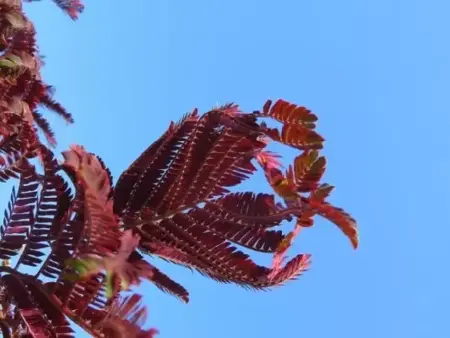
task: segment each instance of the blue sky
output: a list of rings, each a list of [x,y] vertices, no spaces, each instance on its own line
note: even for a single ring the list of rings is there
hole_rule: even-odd
[[[320,116],[319,129],[327,139],[325,152],[329,160],[326,180],[337,187],[331,201],[353,213],[360,226],[360,249],[355,252],[337,229],[326,221],[318,221],[315,228],[304,232],[292,251],[313,253],[313,268],[300,279],[268,293],[249,292],[232,285],[221,285],[176,266],[157,264],[191,291],[191,302],[188,306],[146,284],[141,288],[150,307],[149,325],[159,327],[162,337],[241,338],[326,338],[331,337],[364,338],[450,338],[448,315],[450,300],[448,265],[450,225],[449,169],[450,51],[448,41],[450,5],[448,1],[333,0],[247,0],[209,1],[135,0],[131,2],[97,0],[87,2],[85,14],[74,24],[49,1],[25,6],[36,25],[41,52],[46,55],[45,80],[57,88],[56,96],[76,117],[76,126],[68,127],[54,119],[61,150],[72,143],[81,143],[104,159],[116,178],[169,124],[194,107],[205,110],[217,103],[236,101],[246,110],[259,109],[267,98],[283,98],[309,107]],[[260,190],[262,181],[259,177],[248,187]]]

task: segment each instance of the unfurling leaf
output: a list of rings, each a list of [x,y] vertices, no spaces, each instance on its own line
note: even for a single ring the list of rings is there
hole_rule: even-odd
[[[13,55],[8,56],[10,57],[1,58],[0,61],[0,67],[3,68],[13,69],[20,66],[19,61],[20,63],[20,58],[17,57]]]
[[[282,164],[278,160],[279,156],[270,152],[264,151],[259,153],[256,157],[257,162],[260,164],[264,171],[267,180],[270,185],[276,193],[286,201],[294,201],[298,199],[298,194],[296,190],[296,187],[291,175],[289,175],[289,170],[287,178],[280,169]]]
[[[27,23],[27,21],[21,13],[17,12],[8,12],[3,14],[4,18],[9,22],[14,29],[22,29],[26,27]]]
[[[294,163],[294,168],[296,185],[299,192],[309,192],[316,189],[324,173],[325,169],[326,161],[325,157],[321,156],[319,158],[319,152],[315,150],[310,151],[304,151],[301,155],[296,157]]]
[[[76,279],[77,277],[84,279],[96,275],[104,270],[106,274],[106,297],[111,298],[114,294],[114,282],[117,278],[120,283],[121,289],[125,290],[132,285],[139,285],[141,276],[140,271],[131,263],[127,261],[129,257],[139,244],[139,235],[133,235],[131,230],[127,230],[122,235],[120,248],[117,253],[108,255],[106,257],[90,254],[74,259],[67,260],[67,265],[71,266],[75,272],[75,275],[69,275],[65,278]]]
[[[76,145],[72,145],[70,150],[62,153],[65,159],[64,165],[76,172],[77,178],[79,181],[80,186],[86,189],[100,201],[106,203],[109,197],[111,190],[111,182],[107,172],[100,161],[97,156],[87,152],[82,146]]]
[[[264,168],[262,169],[282,168],[282,163],[278,159],[282,157],[281,156],[275,153],[268,151],[261,151],[256,155],[256,159],[259,164]]]

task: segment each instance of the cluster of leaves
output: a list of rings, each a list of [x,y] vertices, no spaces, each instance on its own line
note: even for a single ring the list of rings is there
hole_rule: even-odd
[[[301,228],[313,226],[313,216],[319,215],[335,223],[350,239],[355,249],[358,242],[356,223],[347,213],[326,201],[333,187],[320,182],[325,170],[325,158],[318,154],[325,140],[315,131],[316,116],[305,108],[280,100],[266,103],[261,111],[244,113],[234,104],[217,107],[202,115],[195,110],[177,123],[171,123],[166,132],[157,140],[120,176],[115,185],[108,169],[98,156],[77,145],[62,153],[64,159],[59,164],[50,148],[56,142],[47,120],[39,111],[40,107],[50,108],[69,122],[73,121],[71,115],[51,97],[51,87],[42,82],[33,26],[23,14],[20,1],[0,0],[0,167],[0,178],[5,181],[11,178],[19,180],[13,192],[0,232],[0,328],[4,336],[51,337],[73,335],[68,318],[94,337],[153,337],[157,331],[143,328],[147,311],[141,304],[141,296],[132,292],[133,287],[145,280],[188,303],[189,297],[187,290],[148,262],[144,256],[153,256],[194,269],[219,282],[236,284],[247,288],[262,289],[279,285],[302,274],[309,267],[310,255],[301,253],[284,264],[286,252]],[[275,194],[230,191],[255,172],[260,166]],[[283,170],[277,155],[266,149],[271,140],[299,150],[299,154],[287,170]],[[237,247],[273,254],[272,267],[260,266]],[[78,0],[54,1],[73,18],[83,9]],[[285,235],[279,228],[284,221],[296,221],[293,230]],[[263,119],[274,120],[281,124],[280,128],[269,127]],[[39,140],[39,131],[45,136],[46,142]],[[32,164],[35,157],[41,164]]]
[[[93,226],[84,211],[85,200],[83,187],[77,187],[65,176],[63,167],[56,160],[50,148],[56,145],[54,134],[41,112],[42,108],[54,111],[69,123],[73,122],[72,116],[57,102],[52,99],[53,89],[42,81],[40,71],[42,63],[37,50],[34,26],[23,13],[21,0],[0,0],[0,180],[18,179],[18,186],[13,191],[0,231],[0,258],[2,262],[0,269],[0,328],[4,337],[54,337],[58,335],[73,336],[68,317],[94,336],[122,337],[124,332],[135,337],[152,337],[156,331],[141,329],[146,313],[138,295],[119,298],[116,291],[113,297],[107,297],[104,285],[105,274],[98,274],[82,281],[74,281],[69,278],[70,267],[66,267],[66,261],[78,255],[97,252],[90,249],[95,246],[94,234],[89,234]],[[77,1],[54,1],[74,19],[82,9],[82,5]],[[109,245],[110,252],[115,252],[128,243],[131,234],[117,231],[116,238],[117,247]],[[144,271],[147,266],[139,257],[133,266]],[[40,164],[32,164],[35,158],[39,160]],[[45,141],[40,139],[39,134],[44,136]],[[123,270],[126,274],[132,270]]]

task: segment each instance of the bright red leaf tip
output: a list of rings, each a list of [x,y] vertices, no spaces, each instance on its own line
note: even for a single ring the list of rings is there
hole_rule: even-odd
[[[256,155],[256,159],[261,166],[266,170],[267,169],[278,168],[282,168],[283,166],[279,159],[282,157],[280,155],[270,151],[261,151]]]

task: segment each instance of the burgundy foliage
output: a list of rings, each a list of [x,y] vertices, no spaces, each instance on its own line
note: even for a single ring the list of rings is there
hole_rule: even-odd
[[[245,113],[232,103],[201,114],[195,110],[176,123],[171,123],[166,132],[123,172],[115,185],[108,169],[100,158],[76,144],[62,154],[64,160],[59,163],[50,149],[56,144],[54,133],[42,112],[42,108],[54,111],[69,123],[73,122],[71,115],[52,97],[53,89],[42,81],[33,25],[25,16],[19,0],[0,0],[0,181],[17,180],[0,229],[0,329],[4,337],[39,337],[74,336],[69,319],[94,337],[154,337],[156,329],[143,329],[147,310],[141,303],[141,297],[132,290],[144,280],[188,303],[189,295],[185,288],[148,262],[144,256],[153,256],[193,269],[219,282],[236,284],[251,289],[265,289],[280,285],[299,276],[310,266],[310,254],[300,254],[285,262],[286,252],[301,229],[313,226],[313,216],[319,215],[336,224],[356,248],[358,244],[357,224],[347,213],[327,201],[333,187],[321,182],[327,160],[319,154],[325,140],[316,131],[317,116],[307,109],[281,100],[267,102],[260,111]],[[235,191],[240,183],[250,178],[259,166],[274,194]],[[285,171],[282,167],[280,157],[266,149],[271,140],[293,148],[299,153]],[[84,9],[78,0],[53,1],[73,19]],[[242,248],[274,255],[271,268],[256,264]],[[279,228],[286,220],[295,222],[292,231],[285,234]],[[281,128],[269,127],[263,120],[277,121]]]

